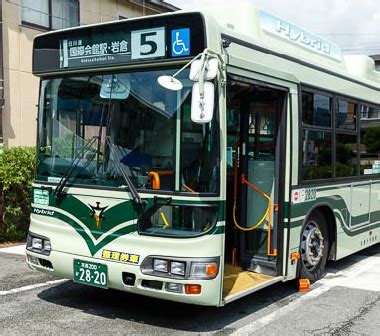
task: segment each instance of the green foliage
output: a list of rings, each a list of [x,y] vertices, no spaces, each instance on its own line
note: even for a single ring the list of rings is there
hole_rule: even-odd
[[[380,152],[380,126],[373,126],[365,129],[362,135],[362,137],[361,141],[366,147],[367,153],[376,153]]]
[[[67,134],[55,139],[54,144],[54,151],[59,157],[66,158],[72,158],[75,154],[75,137],[71,134]]]
[[[31,196],[31,186],[34,175],[35,163],[35,147],[16,147],[14,148],[5,148],[0,155],[0,221],[0,241],[11,240],[19,240],[24,238],[28,228],[29,223]]]

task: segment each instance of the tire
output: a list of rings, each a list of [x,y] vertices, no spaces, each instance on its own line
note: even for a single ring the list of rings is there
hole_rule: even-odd
[[[320,210],[316,210],[308,217],[302,228],[301,234],[299,268],[299,278],[304,278],[309,279],[311,283],[313,283],[323,277],[329,251],[329,239],[326,219]]]

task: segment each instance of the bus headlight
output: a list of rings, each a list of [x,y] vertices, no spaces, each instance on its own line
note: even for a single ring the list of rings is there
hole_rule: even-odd
[[[43,242],[42,239],[38,238],[32,238],[32,243],[31,245],[32,249],[41,250],[42,250],[43,246]]]
[[[140,267],[142,273],[144,274],[168,278],[184,280],[191,279],[197,279],[202,280],[213,279],[217,277],[219,270],[220,257],[197,258],[193,258],[157,256],[147,256],[142,263]]]
[[[29,232],[28,234],[26,246],[27,250],[45,255],[49,255],[52,249],[50,239],[46,237],[42,236]]]
[[[180,276],[184,276],[185,274],[186,267],[186,263],[183,262],[173,261],[171,263],[171,274],[179,275]]]
[[[154,271],[168,273],[169,268],[168,265],[168,260],[160,259],[153,259],[153,269]]]

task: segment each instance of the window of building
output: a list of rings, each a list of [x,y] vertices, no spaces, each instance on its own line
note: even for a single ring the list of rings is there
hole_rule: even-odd
[[[71,27],[79,25],[79,2],[76,0],[51,0],[52,16],[52,29],[59,29]]]
[[[79,25],[79,0],[21,0],[22,8],[21,15],[23,24],[30,25],[50,30],[51,29],[59,29],[71,27]]]
[[[34,25],[46,28],[48,29],[50,25],[49,10],[49,0],[22,0],[22,22],[28,23]]]
[[[304,125],[318,126],[323,127],[331,127],[331,97],[324,95],[316,93],[306,92],[302,92],[302,121]]]

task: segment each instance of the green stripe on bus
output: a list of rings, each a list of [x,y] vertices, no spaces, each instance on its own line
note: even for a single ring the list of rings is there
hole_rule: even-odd
[[[351,218],[352,225],[357,225],[366,221],[367,214],[364,214],[356,216],[352,216],[344,199],[339,195],[330,195],[332,196],[320,197],[313,201],[297,204],[293,204],[291,210],[292,217],[290,219],[294,218],[303,217],[303,218],[294,222],[287,223],[287,227],[291,229],[299,227],[303,225],[304,219],[311,209],[320,206],[329,206],[333,209],[335,218],[339,212],[340,221],[342,222],[342,229],[347,235],[352,237],[375,228],[380,227],[380,211],[369,212],[371,223],[368,224],[357,230],[352,230],[356,228],[349,227],[347,221]],[[347,215],[345,219],[341,212],[346,212]],[[338,188],[332,188],[333,190]]]

